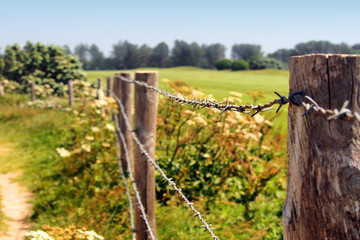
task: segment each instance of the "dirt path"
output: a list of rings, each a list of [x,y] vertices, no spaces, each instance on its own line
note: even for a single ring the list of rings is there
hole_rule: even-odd
[[[28,202],[32,195],[31,193],[27,191],[24,187],[21,186],[16,182],[11,181],[19,175],[15,173],[9,173],[5,174],[0,174],[0,182],[2,201],[2,210],[5,215],[7,219],[6,224],[8,227],[8,231],[6,235],[0,236],[0,240],[23,240],[25,232],[26,232],[30,229],[31,225],[26,222],[26,218],[31,214],[31,206]]]

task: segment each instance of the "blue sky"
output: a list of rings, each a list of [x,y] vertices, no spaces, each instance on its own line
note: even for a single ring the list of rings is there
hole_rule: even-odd
[[[297,43],[312,40],[328,40],[334,43],[344,42],[350,44],[360,43],[360,1],[356,0],[329,1],[319,0],[285,1],[275,0],[271,1],[261,0],[220,0],[214,1],[192,0],[168,1],[162,0],[143,1],[137,0],[99,0],[95,1],[69,0],[56,1],[46,0],[0,0],[0,48],[4,49],[5,46],[16,42],[22,45],[29,40],[35,42],[39,41],[48,44],[53,43],[57,45],[69,45],[72,50],[78,43],[96,43],[104,53],[108,55],[112,49],[112,45],[121,40],[126,40],[140,45],[145,43],[153,47],[160,42],[165,41],[171,47],[176,39],[184,40],[188,42],[196,41],[201,44],[222,43],[227,47],[229,55],[231,47],[234,43],[252,43],[262,45],[262,50],[266,53],[270,53],[280,48],[293,48]]]

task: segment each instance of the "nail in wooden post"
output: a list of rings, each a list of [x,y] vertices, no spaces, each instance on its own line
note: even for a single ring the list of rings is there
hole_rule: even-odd
[[[68,82],[68,86],[69,102],[69,106],[72,107],[74,103],[73,87],[72,80],[69,80]]]
[[[109,75],[109,77],[107,77],[107,97],[112,97],[113,89],[112,79]]]
[[[360,213],[359,209],[360,197],[360,124],[357,120],[348,122],[339,120],[328,121],[325,116],[313,112],[303,117],[304,108],[290,104],[288,115],[288,154],[289,158],[287,196],[283,210],[283,231],[285,240],[318,239],[359,239],[360,233]],[[321,106],[328,109],[340,109],[346,100],[349,100],[349,110],[360,112],[360,55],[335,55],[313,54],[304,56],[290,57],[290,92],[303,91]],[[299,96],[302,100],[306,101],[303,97]]]
[[[33,80],[31,83],[31,101],[35,101],[36,96],[35,95],[35,84]]]
[[[97,95],[97,99],[99,100],[103,99],[104,95],[103,91],[102,90],[102,78],[98,78],[98,86]]]
[[[141,143],[145,146],[146,150],[153,159],[155,159],[155,148],[157,108],[158,98],[157,94],[153,91],[149,90],[142,86],[135,85],[135,131]],[[135,178],[147,216],[154,236],[156,237],[155,206],[155,180],[154,167],[148,162],[145,159],[141,153],[137,144],[134,145],[135,174]],[[136,239],[141,240],[149,239],[149,235],[146,230],[146,226],[141,216],[140,210],[136,207],[135,213]],[[158,72],[152,71],[145,72],[136,72],[135,79],[146,83],[151,86],[158,87]]]
[[[115,95],[119,98],[122,103],[124,107],[127,118],[132,122],[132,104],[133,88],[133,84],[123,82],[120,78],[120,76],[128,79],[133,80],[133,73],[121,73],[114,76],[114,82],[113,91]],[[126,128],[125,122],[121,113],[119,112],[118,116],[119,122],[120,130],[124,136],[127,147],[127,149],[129,156],[129,160],[131,165],[131,169],[134,171],[134,159],[132,143],[133,143],[131,132]],[[127,172],[127,168],[128,169],[124,151],[124,147],[121,143],[121,162],[125,172]]]

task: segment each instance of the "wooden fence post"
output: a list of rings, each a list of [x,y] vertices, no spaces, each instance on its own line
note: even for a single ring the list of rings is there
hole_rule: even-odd
[[[107,78],[107,97],[112,97],[113,92],[113,88],[112,79],[109,75]]]
[[[97,95],[97,99],[99,100],[103,99],[104,94],[102,90],[102,78],[98,78],[98,86]]]
[[[303,116],[304,108],[291,104],[289,108],[288,123],[288,151],[289,161],[287,195],[283,211],[283,231],[285,240],[330,239],[359,239],[360,229],[360,123],[356,121],[327,120],[323,115],[313,113]],[[290,92],[304,90],[305,94],[311,97],[323,108],[340,109],[345,101],[349,100],[349,109],[359,112],[360,100],[360,56],[350,55],[335,55],[313,54],[303,56],[291,57],[290,62]]]
[[[69,102],[69,106],[72,107],[74,103],[73,87],[72,80],[69,80],[68,82],[68,86]]]
[[[133,80],[133,73],[119,73],[114,76],[113,89],[114,94],[119,98],[122,103],[124,107],[127,118],[132,122],[132,104],[133,88],[133,84],[124,82],[120,78],[120,76],[128,79]],[[133,144],[131,132],[127,128],[125,122],[121,113],[119,112],[118,116],[120,129],[121,132],[124,136],[127,147],[127,151],[129,156],[130,165],[133,172],[134,170],[134,163]],[[127,171],[127,163],[124,148],[121,143],[121,163],[126,173]]]
[[[35,83],[33,80],[31,83],[31,101],[35,101],[36,96],[35,93]]]
[[[135,131],[141,143],[145,146],[146,150],[153,159],[155,158],[155,147],[157,108],[158,98],[157,93],[149,90],[142,86],[135,85]],[[154,167],[148,162],[144,158],[140,151],[140,150],[136,143],[134,147],[135,171],[135,181],[139,189],[141,200],[144,206],[154,236],[156,237],[155,206],[155,180]],[[135,212],[136,240],[144,240],[149,238],[144,220],[142,219],[140,210],[136,207]],[[146,83],[151,86],[158,87],[158,72],[152,71],[150,72],[136,72],[135,79]]]
[[[4,92],[3,83],[0,77],[0,96],[4,96]]]

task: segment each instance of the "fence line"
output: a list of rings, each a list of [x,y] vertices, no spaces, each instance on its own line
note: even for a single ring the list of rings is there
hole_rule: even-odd
[[[165,179],[165,180],[178,194],[184,202],[186,202],[185,206],[189,206],[191,210],[195,213],[192,217],[196,217],[196,215],[199,219],[204,225],[200,226],[205,228],[205,231],[209,232],[212,238],[216,240],[221,240],[212,232],[216,228],[211,228],[211,224],[208,224],[203,218],[199,210],[196,210],[193,203],[189,201],[187,197],[183,194],[181,188],[177,187],[175,182],[170,178],[167,177],[163,171],[155,161],[150,157],[142,143],[141,143],[136,135],[132,130],[129,120],[126,115],[124,108],[120,100],[116,95],[112,96],[114,97],[118,104],[120,112],[121,112],[125,121],[125,124],[128,129],[131,133],[135,142],[139,147],[139,148],[143,155],[146,159],[149,162],[158,170],[161,175],[161,177]],[[118,121],[117,117],[115,121]]]
[[[124,171],[121,161],[120,148],[120,140],[118,134],[118,124],[116,121],[116,130],[114,131],[116,143],[116,152],[117,156],[118,164],[123,182],[126,188],[126,192],[129,204],[130,214],[130,223],[133,234],[133,235],[132,239],[136,239],[135,230],[134,218],[133,207],[130,191],[129,186],[127,183],[127,182]],[[116,119],[117,117],[113,109],[113,118]],[[119,134],[121,137],[122,135],[121,133],[121,135]]]
[[[136,183],[132,174],[132,171],[129,159],[128,151],[127,151],[125,139],[121,131],[120,130],[118,118],[116,114],[113,114],[114,118],[116,127],[117,134],[118,134],[124,147],[125,158],[127,162],[127,168],[129,177],[132,184],[136,199],[138,203],[139,208],[142,214],[143,219],[150,235],[151,239],[155,240],[155,238],[149,224],[145,210],[143,204],[142,204],[139,192],[136,186]],[[114,98],[117,98],[115,94],[114,93]],[[121,161],[120,159],[120,163],[121,165]]]
[[[215,108],[221,111],[222,114],[225,111],[235,111],[247,114],[252,112],[246,110],[256,110],[251,116],[258,114],[260,112],[264,112],[273,109],[272,105],[278,104],[279,106],[276,111],[277,114],[282,106],[287,104],[290,102],[298,106],[303,106],[306,110],[304,116],[312,112],[316,112],[321,114],[327,117],[327,120],[331,120],[338,119],[350,121],[355,120],[360,121],[360,114],[357,112],[353,112],[347,108],[349,101],[345,101],[343,105],[340,110],[336,109],[326,109],[320,106],[309,96],[303,96],[311,103],[306,103],[298,98],[294,97],[297,95],[304,95],[304,91],[298,91],[290,93],[288,98],[285,97],[276,92],[274,92],[279,98],[272,101],[263,105],[262,104],[254,105],[246,104],[248,105],[236,105],[228,104],[228,101],[224,102],[218,102],[207,100],[206,98],[203,100],[194,98],[190,100],[186,99],[186,97],[180,97],[175,94],[172,94],[163,90],[150,86],[143,82],[136,80],[130,80],[120,76],[120,79],[126,82],[136,84],[145,87],[150,90],[154,91],[163,95],[172,100],[181,104],[190,105],[194,107],[203,108]]]

